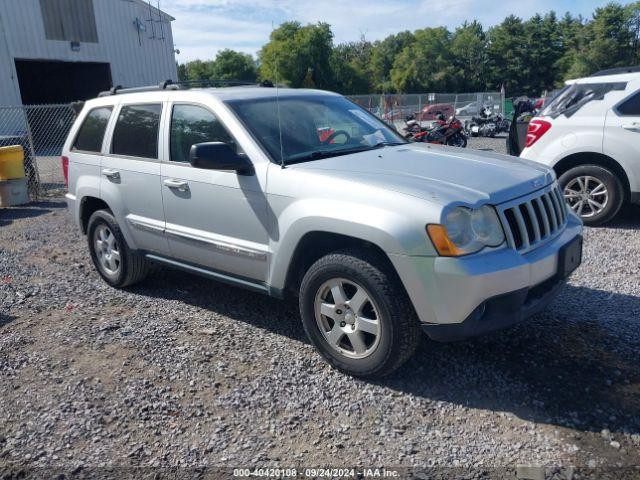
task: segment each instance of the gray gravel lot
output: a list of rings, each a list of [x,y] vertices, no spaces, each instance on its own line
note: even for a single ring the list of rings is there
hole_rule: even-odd
[[[491,336],[453,344],[439,344],[425,339],[417,355],[394,377],[373,383],[346,377],[325,365],[305,338],[295,305],[169,270],[160,271],[143,284],[120,292],[105,285],[93,270],[84,239],[75,228],[60,197],[24,207],[0,210],[0,468],[58,467],[78,474],[92,467],[313,466],[463,467],[474,472],[438,470],[445,478],[516,478],[528,478],[519,465],[547,466],[556,478],[569,478],[569,465],[579,469],[573,478],[623,478],[639,478],[640,470],[607,470],[603,468],[640,466],[640,210],[630,208],[608,228],[586,229],[584,263],[548,311],[512,329]],[[470,139],[473,148],[504,148],[503,139]],[[433,478],[414,471],[415,478]]]

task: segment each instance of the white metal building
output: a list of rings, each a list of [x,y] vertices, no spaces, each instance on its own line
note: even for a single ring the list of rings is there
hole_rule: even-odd
[[[167,79],[178,80],[171,27],[172,17],[154,7],[146,0],[0,0],[0,105],[62,103],[94,97],[98,92],[114,85],[133,86],[156,84]]]

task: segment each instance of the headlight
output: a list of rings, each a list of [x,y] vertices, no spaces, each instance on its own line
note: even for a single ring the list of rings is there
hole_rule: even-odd
[[[459,256],[476,252],[487,246],[495,247],[503,243],[505,239],[503,230],[497,214],[493,207],[486,205],[478,209],[471,209],[464,207],[457,207],[446,214],[442,225],[429,225],[427,229],[430,237],[439,254],[445,256]]]

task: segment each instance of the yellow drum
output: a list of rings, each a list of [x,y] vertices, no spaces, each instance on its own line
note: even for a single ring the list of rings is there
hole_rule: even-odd
[[[24,152],[21,145],[0,147],[0,181],[15,179],[20,179],[25,177],[24,164]]]

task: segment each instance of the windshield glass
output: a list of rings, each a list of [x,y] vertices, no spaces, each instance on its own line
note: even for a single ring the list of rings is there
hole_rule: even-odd
[[[394,145],[408,143],[402,137],[373,115],[343,97],[323,95],[280,96],[278,103],[275,97],[241,100],[233,100],[226,102],[236,113],[243,123],[277,163],[289,164],[368,150],[388,145]]]
[[[567,117],[571,117],[585,105],[592,101],[600,101],[611,91],[626,89],[626,83],[622,82],[616,82],[613,83],[574,84],[564,88],[558,93],[550,104],[542,111],[541,115],[556,118],[563,114]]]

